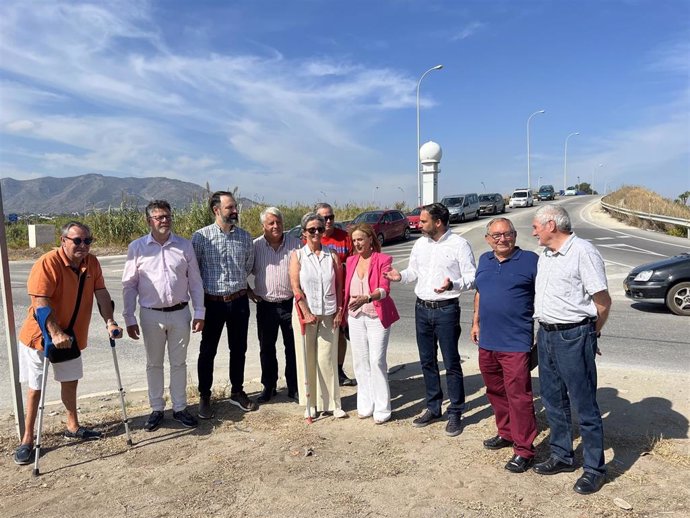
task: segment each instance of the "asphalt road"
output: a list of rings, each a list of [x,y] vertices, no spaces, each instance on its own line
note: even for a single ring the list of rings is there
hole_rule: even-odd
[[[633,266],[690,250],[690,241],[635,229],[613,229],[604,227],[589,215],[591,209],[598,206],[598,197],[579,196],[556,201],[565,205],[571,215],[575,232],[596,245],[605,259],[610,291],[614,302],[610,318],[604,329],[600,344],[603,354],[598,360],[602,365],[634,369],[650,369],[671,373],[686,373],[690,364],[690,319],[672,314],[663,305],[633,302],[625,298],[622,287],[623,277]],[[112,391],[116,386],[111,352],[99,316],[94,313],[89,346],[84,352],[85,376],[80,383],[79,396]],[[389,350],[389,359],[392,370],[397,363],[414,361],[416,354],[414,323],[414,285],[394,284],[392,293],[402,319],[392,327]],[[117,352],[124,385],[128,391],[145,389],[145,355],[142,343],[125,338],[118,341]],[[19,261],[10,264],[16,328],[20,327],[27,313],[26,278],[33,262]],[[506,216],[512,220],[518,231],[518,243],[523,249],[539,251],[536,241],[531,235],[531,222],[537,206],[531,208],[507,210]],[[116,303],[116,315],[122,310],[121,280],[124,256],[100,258],[107,284]],[[460,296],[462,332],[460,347],[463,358],[476,364],[476,346],[469,341],[473,291]],[[477,257],[489,248],[483,237],[488,217],[476,221],[453,225],[453,230],[469,240]],[[4,332],[0,340],[0,409],[4,413],[12,408],[6,340]],[[246,380],[257,380],[260,375],[255,320],[251,314],[246,374]],[[399,270],[405,268],[414,241],[419,236],[413,235],[411,241],[384,246],[384,251],[394,257],[394,267]],[[216,361],[215,383],[227,383],[228,355],[223,336]],[[198,351],[199,336],[194,334],[188,359],[188,378],[196,384],[196,358]],[[59,386],[48,382],[48,400],[59,399]]]

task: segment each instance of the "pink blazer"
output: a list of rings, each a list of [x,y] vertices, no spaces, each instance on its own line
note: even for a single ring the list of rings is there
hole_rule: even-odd
[[[390,295],[390,281],[383,276],[383,272],[390,270],[392,263],[392,257],[386,254],[377,252],[373,252],[371,258],[368,275],[370,293],[379,288],[385,289],[387,296],[383,299],[373,301],[373,305],[384,328],[388,328],[400,318],[396,307]],[[360,258],[360,255],[354,255],[347,258],[346,263],[345,290],[345,296],[343,306],[343,322],[345,322],[348,316],[348,303],[350,296],[350,284]]]

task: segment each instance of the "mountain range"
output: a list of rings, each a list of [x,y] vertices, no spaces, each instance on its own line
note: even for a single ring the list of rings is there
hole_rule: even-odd
[[[88,174],[79,176],[61,178],[45,177],[27,180],[17,180],[10,178],[0,179],[5,214],[61,214],[82,213],[93,210],[104,210],[110,207],[119,207],[124,199],[131,205],[143,208],[151,199],[164,199],[171,203],[173,209],[182,209],[195,200],[205,200],[208,195],[206,189],[197,184],[161,177],[145,178],[104,176],[100,174]]]

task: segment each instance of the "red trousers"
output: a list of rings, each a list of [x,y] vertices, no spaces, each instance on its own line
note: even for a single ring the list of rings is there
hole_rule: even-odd
[[[534,458],[535,451],[533,442],[537,435],[536,421],[533,402],[531,378],[529,367],[529,352],[499,352],[479,348],[479,367],[486,386],[488,399],[494,411],[498,432],[501,437],[514,443],[513,449],[515,454],[527,458]]]

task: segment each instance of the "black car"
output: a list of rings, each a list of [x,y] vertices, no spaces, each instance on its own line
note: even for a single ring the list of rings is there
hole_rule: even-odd
[[[663,299],[667,307],[675,314],[685,316],[690,316],[690,254],[686,253],[673,257],[639,266],[633,269],[624,281],[624,288],[626,296],[634,300],[653,299]]]

